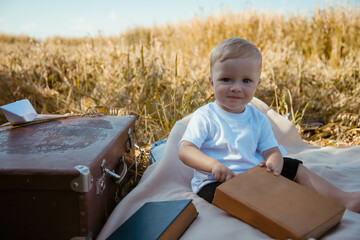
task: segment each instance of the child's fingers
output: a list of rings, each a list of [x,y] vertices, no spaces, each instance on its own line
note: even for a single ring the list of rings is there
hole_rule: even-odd
[[[223,180],[221,176],[222,175],[218,176],[219,177],[216,179],[214,179],[220,182],[223,182]]]
[[[268,163],[266,164],[267,168],[267,171],[270,172],[273,170],[273,166],[272,163]]]
[[[234,177],[235,175],[232,171],[230,175],[229,173],[226,177],[226,180],[224,181],[226,181]]]
[[[214,178],[215,180],[220,182],[224,182],[225,178],[226,180],[226,175],[224,176],[225,175],[218,171],[216,172],[212,174],[214,174]]]
[[[236,175],[230,170],[230,169],[225,166],[221,164],[220,164],[214,167],[213,166],[212,173],[214,177],[214,180],[221,182],[224,182],[230,179]]]
[[[267,165],[267,170],[268,172],[272,172],[273,170],[274,175],[280,175],[280,169],[274,166],[270,163]]]
[[[277,167],[272,165],[274,164],[268,162],[262,161],[261,161],[259,164],[259,166],[263,167],[266,166],[266,170],[269,172],[273,172],[275,176],[276,175],[280,175],[281,173],[281,169],[280,169]]]
[[[225,182],[226,180],[226,175],[223,175],[221,178],[220,182]]]
[[[220,173],[218,177],[217,181],[224,182],[223,177],[224,179],[223,174]]]
[[[277,168],[275,168],[274,171],[274,175],[280,175],[280,170]]]
[[[231,172],[221,172],[215,175],[214,174],[214,178],[216,181],[223,182],[224,182],[230,179],[235,176],[233,172],[229,171]]]
[[[218,181],[219,177],[218,178],[218,173],[213,171],[212,173],[214,177],[214,180]]]

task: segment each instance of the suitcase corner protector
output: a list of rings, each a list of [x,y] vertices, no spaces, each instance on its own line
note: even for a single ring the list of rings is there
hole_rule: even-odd
[[[71,183],[71,188],[73,191],[80,192],[88,192],[91,190],[93,183],[93,178],[88,167],[83,165],[78,165],[74,167],[79,172],[79,176],[72,180]]]

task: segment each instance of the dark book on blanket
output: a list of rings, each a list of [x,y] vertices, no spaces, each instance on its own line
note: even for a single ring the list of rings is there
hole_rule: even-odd
[[[106,239],[111,240],[138,240],[142,239],[146,240],[159,239],[179,239],[180,237],[186,230],[197,216],[198,213],[191,199],[185,200],[164,201],[154,202],[147,202]]]
[[[272,173],[267,172],[265,168],[257,166],[223,183],[216,188],[213,204],[241,220],[249,224],[272,237],[278,239],[302,239],[317,238],[341,221],[345,208],[336,202],[282,176],[276,176]]]

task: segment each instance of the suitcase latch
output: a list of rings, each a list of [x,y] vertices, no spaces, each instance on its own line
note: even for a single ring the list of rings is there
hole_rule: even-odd
[[[80,174],[78,177],[72,180],[71,185],[72,190],[73,190],[77,192],[88,192],[90,191],[92,187],[93,179],[90,173],[90,171],[88,167],[83,165],[79,165],[75,166],[75,168]]]
[[[97,196],[100,196],[102,194],[106,187],[106,173],[107,173],[112,177],[115,179],[115,183],[118,184],[120,184],[127,172],[127,168],[125,163],[124,161],[124,157],[122,156],[120,160],[121,161],[123,162],[124,166],[124,167],[121,172],[122,173],[117,174],[113,171],[112,171],[105,167],[106,163],[106,160],[104,159],[102,160],[101,169],[102,167],[102,172],[101,176],[97,179],[96,184],[96,190]]]

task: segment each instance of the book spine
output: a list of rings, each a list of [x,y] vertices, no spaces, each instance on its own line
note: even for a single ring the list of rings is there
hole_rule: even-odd
[[[179,215],[167,228],[158,239],[159,240],[179,239],[182,235],[187,229],[194,220],[197,217],[198,213],[193,203],[189,201],[189,203],[183,210]]]
[[[262,214],[258,212],[254,209],[230,197],[226,194],[221,191],[222,190],[217,189],[215,193],[217,195],[214,199],[213,204],[227,212],[233,216],[241,220],[258,229],[274,238],[279,239],[299,239],[299,236],[289,231],[280,225],[266,217]]]

